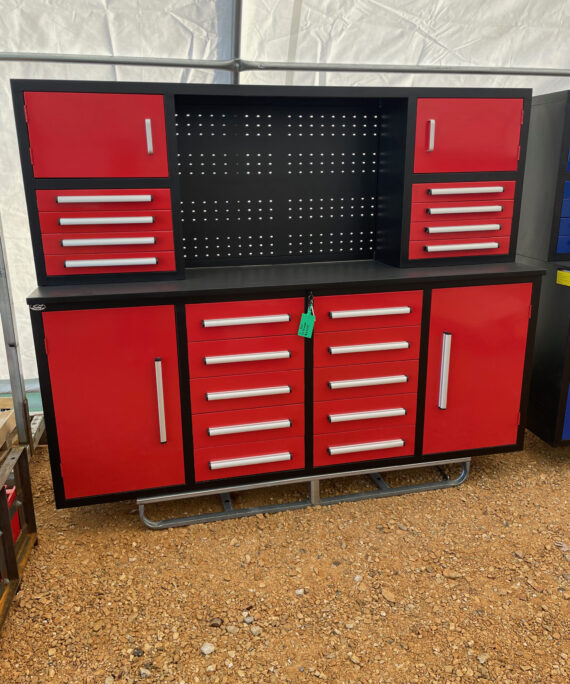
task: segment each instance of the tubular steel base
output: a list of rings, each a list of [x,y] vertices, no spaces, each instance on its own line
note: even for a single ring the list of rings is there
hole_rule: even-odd
[[[397,467],[385,467],[380,469],[355,471],[345,473],[296,478],[237,486],[232,488],[220,488],[193,492],[142,498],[137,500],[140,519],[150,529],[162,529],[216,521],[246,517],[260,514],[280,512],[304,508],[315,505],[326,505],[421,492],[458,486],[466,480],[469,474],[471,458],[437,462],[430,462]],[[233,507],[231,494],[258,488],[300,483],[309,483],[309,498],[305,500],[237,509]],[[145,504],[162,503],[199,497],[213,495],[220,495],[223,511],[206,513],[155,521],[149,519],[145,513]],[[359,475],[368,474],[378,489],[374,490],[321,498],[320,493],[320,480]],[[426,468],[435,466],[441,474],[443,479],[424,483],[392,487],[388,485],[380,473],[408,469]],[[440,466],[448,464],[461,464],[462,468],[458,477],[451,479]]]

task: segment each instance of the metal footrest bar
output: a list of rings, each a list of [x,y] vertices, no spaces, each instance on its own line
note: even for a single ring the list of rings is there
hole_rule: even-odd
[[[140,519],[148,528],[156,530],[245,517],[262,514],[289,511],[316,505],[329,505],[335,503],[358,501],[371,498],[379,498],[454,487],[463,483],[469,475],[471,458],[419,463],[404,465],[351,471],[343,473],[316,475],[227,487],[142,498],[137,499]],[[230,494],[275,486],[304,483],[309,485],[309,498],[298,501],[249,507],[241,509],[234,509]],[[213,495],[220,495],[223,511],[192,515],[155,521],[148,518],[145,512],[145,506],[149,504],[169,502]],[[442,470],[443,479],[424,483],[392,487],[388,485],[380,473],[387,472],[440,466],[450,464],[461,464],[462,468],[458,477],[452,479]],[[355,476],[368,474],[378,489],[374,490],[321,498],[320,491],[320,481],[334,478]]]

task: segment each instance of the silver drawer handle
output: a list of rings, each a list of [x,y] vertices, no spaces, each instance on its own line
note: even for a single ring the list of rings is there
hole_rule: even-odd
[[[291,352],[287,350],[282,351],[253,353],[205,357],[203,362],[207,365],[212,365],[230,363],[272,360],[291,358]]]
[[[429,188],[427,192],[430,195],[436,196],[437,195],[456,195],[471,194],[494,193],[500,193],[504,192],[504,186],[483,186],[481,187],[446,188]]]
[[[143,217],[116,217],[94,218],[58,218],[58,224],[62,226],[98,225],[129,225],[150,224],[154,223],[154,217],[150,216]]]
[[[156,244],[156,237],[134,237],[132,238],[107,238],[85,239],[61,239],[61,246],[66,247],[102,246],[140,245],[149,245]]]
[[[435,137],[436,123],[435,119],[428,119],[428,141],[427,152],[431,152],[434,151],[435,145]]]
[[[217,427],[209,427],[207,431],[209,436],[216,436],[233,434],[251,432],[289,428],[293,425],[290,419],[285,419],[283,420],[278,420],[263,422]]]
[[[338,455],[378,450],[399,447],[403,447],[406,442],[402,439],[394,439],[392,440],[387,440],[383,441],[348,445],[327,448],[329,455],[333,456]]]
[[[154,257],[152,258],[136,258],[114,259],[102,259],[80,260],[65,260],[64,264],[65,268],[78,268],[101,267],[128,266],[139,266],[154,265],[158,264],[158,259]]]
[[[332,319],[341,319],[363,317],[381,316],[388,315],[409,314],[413,310],[408,306],[401,306],[399,307],[388,307],[372,309],[351,310],[343,311],[330,311],[328,316]]]
[[[288,461],[292,460],[292,454],[289,452],[283,452],[279,453],[269,454],[256,456],[210,461],[209,466],[211,470],[215,470],[261,464]]]
[[[480,243],[469,243],[463,244],[441,245],[427,245],[423,247],[428,253],[439,252],[445,252],[469,250],[492,249],[498,249],[500,246],[498,242],[484,242]]]
[[[277,314],[275,315],[229,318],[217,319],[207,319],[202,321],[203,327],[207,328],[244,325],[287,322],[291,320],[290,314]]]
[[[162,368],[162,358],[155,358],[155,374],[157,397],[158,416],[159,424],[160,443],[167,443],[166,430],[164,396]]]
[[[334,423],[355,421],[362,420],[384,418],[402,416],[406,415],[407,412],[405,408],[397,408],[393,409],[387,409],[371,411],[359,412],[340,414],[332,414],[328,416],[329,422]]]
[[[147,155],[153,155],[154,150],[153,148],[152,127],[152,123],[150,117],[145,120],[145,129],[147,148]]]
[[[478,224],[480,225],[450,226],[429,226],[425,227],[425,231],[429,234],[436,234],[459,233],[466,232],[489,231],[497,231],[501,229],[501,224]]]
[[[450,360],[450,356],[452,337],[451,333],[443,332],[440,376],[440,384],[438,402],[438,407],[441,409],[447,409],[447,402],[449,378]]]
[[[276,387],[254,388],[256,389],[211,392],[206,392],[206,400],[208,401],[227,400],[254,397],[288,394],[292,391],[290,386],[276,386]]]
[[[56,203],[62,204],[83,203],[112,203],[135,202],[151,202],[154,197],[150,194],[140,194],[138,195],[94,195],[84,196],[76,195],[56,196]]]
[[[406,383],[408,382],[408,375],[396,375],[394,376],[385,376],[366,378],[353,379],[349,380],[329,381],[328,385],[331,390],[382,385]]]
[[[457,207],[427,208],[426,212],[431,215],[457,214],[474,213],[482,213],[499,212],[503,211],[503,205],[487,205],[485,206]]]
[[[328,350],[331,355],[383,351],[405,349],[410,348],[410,343],[407,341],[398,341],[396,342],[391,342],[356,345],[329,347]]]

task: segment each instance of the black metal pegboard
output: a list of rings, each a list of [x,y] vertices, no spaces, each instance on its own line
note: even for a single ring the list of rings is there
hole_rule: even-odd
[[[334,100],[282,98],[199,98],[179,96],[176,100],[177,163],[180,180],[185,266],[372,258],[376,223],[380,117],[379,100]]]

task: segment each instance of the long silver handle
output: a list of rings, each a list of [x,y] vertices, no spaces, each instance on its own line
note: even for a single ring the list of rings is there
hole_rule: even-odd
[[[165,414],[163,381],[162,366],[162,358],[155,358],[155,373],[157,397],[158,415],[159,425],[160,443],[167,443]]]
[[[204,357],[204,363],[207,365],[215,365],[220,364],[271,360],[291,358],[291,352],[287,350],[282,351],[266,352],[227,355],[217,356]]]
[[[467,232],[490,231],[497,231],[501,229],[501,224],[477,224],[479,225],[451,226],[426,226],[425,231],[429,234],[439,234],[458,233]]]
[[[389,342],[357,345],[353,345],[329,347],[328,350],[331,355],[347,354],[356,353],[405,349],[410,348],[410,343],[407,341],[397,341],[395,342]]]
[[[435,119],[428,119],[428,143],[427,152],[432,152],[435,148],[435,137],[436,123]]]
[[[427,193],[434,196],[474,194],[493,193],[500,193],[504,192],[504,186],[482,186],[478,187],[445,188],[429,188]]]
[[[140,194],[138,195],[90,195],[86,196],[76,195],[56,196],[56,203],[63,204],[90,203],[113,203],[136,202],[151,202],[154,197],[150,194]]]
[[[403,447],[406,442],[402,439],[395,439],[391,440],[387,440],[376,442],[365,443],[344,445],[345,446],[329,447],[327,449],[330,456],[353,453],[379,450],[384,449],[388,449],[398,447]]]
[[[498,249],[500,246],[498,242],[483,242],[481,243],[472,243],[445,245],[428,245],[424,246],[425,251],[430,253],[439,252],[444,252],[487,249]]]
[[[431,208],[427,208],[426,212],[431,215],[461,214],[470,213],[482,213],[499,212],[503,211],[503,205],[486,205],[484,206],[451,207]]]
[[[150,224],[154,223],[154,217],[150,216],[143,217],[116,217],[94,218],[58,218],[58,224],[62,226],[98,225],[129,225]]]
[[[256,316],[246,317],[227,318],[217,319],[207,319],[202,321],[203,327],[207,328],[233,326],[258,324],[287,322],[291,320],[290,314],[277,314],[275,315]]]
[[[64,264],[65,268],[78,268],[101,267],[128,266],[133,266],[154,265],[158,264],[158,258],[154,257],[152,258],[136,258],[114,259],[101,259],[79,260],[65,260]]]
[[[328,417],[329,422],[334,423],[355,421],[372,419],[394,417],[406,415],[406,408],[396,408],[394,409],[387,409],[371,411],[347,413],[341,414],[330,414]]]
[[[82,239],[62,239],[60,244],[64,247],[104,246],[140,245],[147,245],[156,244],[156,237],[133,237],[131,238],[104,238]]]
[[[207,431],[209,436],[216,436],[241,433],[261,431],[287,428],[291,427],[292,423],[288,418],[283,420],[278,420],[245,424],[216,427],[209,427]]]
[[[147,148],[147,154],[151,156],[154,152],[153,146],[152,127],[152,123],[150,117],[145,120],[145,128]]]
[[[329,388],[333,390],[351,388],[372,386],[393,384],[408,383],[408,376],[401,374],[403,375],[385,376],[346,380],[330,381],[328,383]]]
[[[214,461],[210,461],[209,466],[211,470],[215,470],[261,464],[288,461],[292,460],[292,454],[289,452],[280,452],[282,453],[277,453],[255,456],[230,459],[222,459]]]
[[[387,307],[371,309],[350,310],[344,311],[329,311],[329,317],[332,319],[340,319],[364,317],[381,316],[390,315],[407,314],[411,313],[411,307],[407,306],[402,306],[398,307]]]
[[[452,334],[444,332],[443,334],[441,360],[440,378],[440,382],[438,402],[438,407],[441,409],[447,409],[448,386],[449,382],[450,359],[450,355],[452,338]]]
[[[291,393],[291,386],[275,386],[277,387],[253,388],[255,389],[226,391],[210,392],[206,392],[206,400],[208,401],[227,400],[263,396],[279,395]]]

